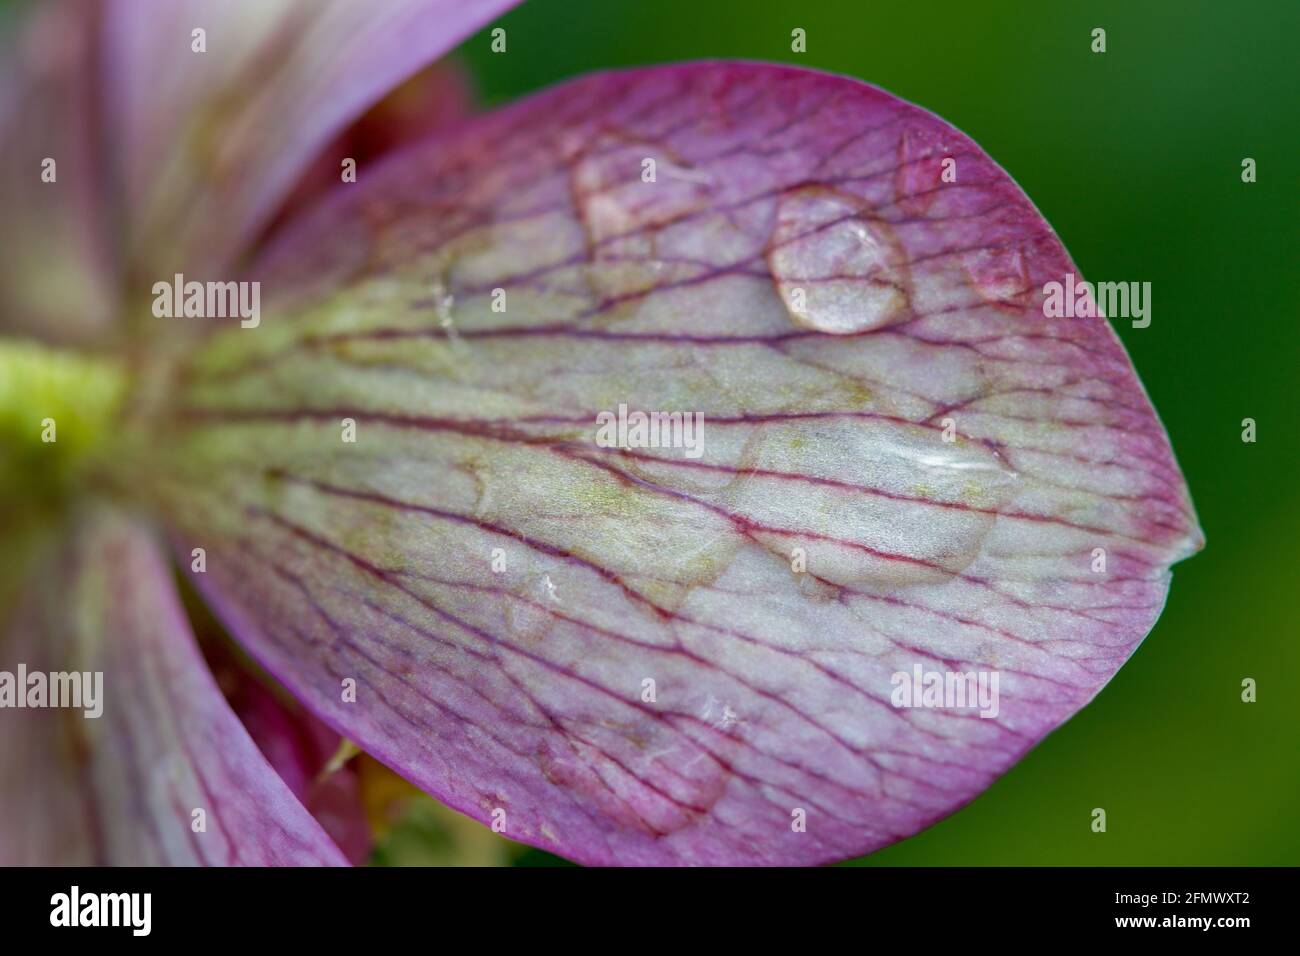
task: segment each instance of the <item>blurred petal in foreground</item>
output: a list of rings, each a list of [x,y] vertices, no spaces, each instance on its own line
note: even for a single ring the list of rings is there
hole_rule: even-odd
[[[108,0],[107,34],[112,92],[110,111],[115,141],[124,145],[121,167],[132,234],[132,256],[136,269],[147,268],[149,282],[182,267],[203,280],[217,278],[205,271],[226,268],[289,192],[306,165],[349,122],[407,78],[518,1],[514,0],[387,0],[378,4],[341,0],[172,0],[162,4],[137,0]],[[195,52],[194,30],[201,30],[205,52]]]
[[[0,333],[21,333],[64,344],[81,344],[107,337],[117,299],[116,266],[113,260],[106,152],[99,136],[97,3],[49,2],[11,36],[9,48],[0,53],[0,252]]]
[[[85,708],[7,709],[0,713],[0,804],[6,813],[0,833],[0,863],[7,865],[105,864],[110,865],[341,865],[347,861],[264,759],[221,695],[191,636],[166,565],[147,533],[124,516],[101,512],[74,521],[75,535],[35,566],[0,643],[0,670],[10,673],[103,672],[98,718],[84,716]]]

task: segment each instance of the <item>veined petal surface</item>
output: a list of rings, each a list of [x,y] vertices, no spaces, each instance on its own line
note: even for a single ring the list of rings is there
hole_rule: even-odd
[[[1170,564],[1200,547],[1201,534],[1165,432],[1106,320],[1045,318],[1043,285],[1078,273],[1059,240],[1015,183],[968,138],[932,115],[857,81],[783,67],[709,63],[592,76],[555,88],[408,150],[292,227],[250,274],[264,284],[263,324],[218,335],[181,374],[177,402],[152,433],[166,460],[152,482],[183,548],[205,546],[210,561],[196,581],[243,644],[329,724],[457,809],[503,826],[506,835],[590,863],[817,863],[859,855],[912,834],[963,805],[1099,691],[1152,627],[1170,586]],[[901,707],[899,677],[996,674],[996,700]],[[670,448],[600,433],[598,415],[702,413],[700,441],[669,423]]]

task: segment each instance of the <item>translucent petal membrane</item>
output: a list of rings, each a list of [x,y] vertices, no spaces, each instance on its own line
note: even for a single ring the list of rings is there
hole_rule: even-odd
[[[224,700],[195,645],[167,567],[147,532],[122,515],[99,512],[72,523],[73,534],[35,566],[0,644],[0,698],[6,702],[0,713],[0,863],[7,865],[343,865],[347,861],[264,758]]]
[[[1202,537],[1164,432],[1107,322],[1043,318],[1043,284],[1078,270],[1024,194],[973,142],[930,114],[856,81],[776,66],[707,64],[592,76],[544,93],[403,153],[294,227],[254,272],[268,304],[260,328],[218,335],[184,372],[178,403],[153,436],[169,461],[154,480],[183,548],[206,547],[209,567],[197,581],[244,644],[329,723],[443,800],[521,840],[591,863],[813,863],[859,855],[913,833],[967,802],[1103,687],[1154,623],[1170,582],[1169,564],[1199,548]],[[964,674],[998,696],[990,703],[899,696],[904,680]],[[704,416],[666,421],[656,443],[634,425],[637,411]]]

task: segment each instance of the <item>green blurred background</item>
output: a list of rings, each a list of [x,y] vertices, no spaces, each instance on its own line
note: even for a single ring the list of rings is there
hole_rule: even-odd
[[[1300,310],[1300,219],[1297,215],[1300,149],[1300,2],[1264,2],[869,2],[849,0],[531,0],[493,25],[507,29],[507,53],[492,54],[486,29],[460,48],[486,104],[496,104],[593,69],[718,57],[783,61],[863,78],[940,115],[970,135],[1019,182],[1062,238],[1087,278],[1152,282],[1152,324],[1136,330],[1121,322],[1119,332],[1168,429],[1208,538],[1207,550],[1177,567],[1166,612],[1130,662],[1095,700],[969,806],[923,833],[860,862],[871,865],[1130,864],[1300,864],[1300,635],[1296,577],[1300,508],[1294,431]],[[807,31],[807,53],[792,54],[789,37],[796,26]],[[1107,53],[1091,53],[1091,30],[1107,30]],[[1093,807],[1107,810],[1107,833],[1090,831]],[[1245,676],[1258,682],[1258,702],[1240,701]],[[1242,183],[1241,160],[1257,160],[1257,183]],[[1243,444],[1241,421],[1257,420],[1258,442]],[[526,851],[520,863],[553,862],[544,852]]]

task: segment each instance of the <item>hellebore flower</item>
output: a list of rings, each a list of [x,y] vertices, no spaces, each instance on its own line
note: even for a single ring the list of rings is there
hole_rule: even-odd
[[[235,641],[321,722],[444,802],[515,838],[590,864],[820,863],[866,853],[912,834],[967,803],[1101,689],[1151,628],[1166,598],[1171,566],[1203,541],[1164,430],[1106,319],[1044,315],[1044,286],[1079,272],[1022,190],[968,138],[931,114],[856,80],[768,64],[706,62],[585,76],[480,117],[439,124],[325,190],[341,159],[326,146],[387,91],[512,4],[506,0],[203,4],[111,1],[46,8],[5,64],[2,419],[13,448],[6,474],[8,626],[0,650],[4,670],[104,672],[102,718],[49,708],[0,710],[0,857],[4,862],[343,863],[346,857],[309,809],[265,720],[258,745],[201,656],[163,554],[168,548]],[[253,312],[184,318],[194,281],[198,312],[230,283],[260,283]],[[696,419],[695,442],[634,438],[652,412],[672,439]]]

